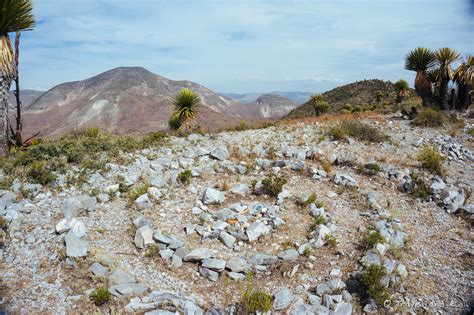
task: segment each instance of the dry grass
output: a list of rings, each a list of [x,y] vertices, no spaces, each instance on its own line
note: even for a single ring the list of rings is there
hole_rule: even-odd
[[[383,115],[375,112],[368,111],[366,112],[351,113],[339,114],[328,114],[321,116],[308,117],[304,118],[292,119],[284,119],[276,123],[278,125],[286,125],[307,124],[322,123],[324,124],[338,122],[345,122],[358,120],[365,119],[369,119],[380,122],[384,122],[386,120]]]

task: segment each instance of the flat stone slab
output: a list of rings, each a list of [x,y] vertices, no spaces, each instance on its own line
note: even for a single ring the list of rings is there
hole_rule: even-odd
[[[192,251],[183,257],[183,261],[188,262],[197,262],[202,260],[205,259],[213,257],[213,254],[209,249],[205,248],[199,248],[192,250]]]

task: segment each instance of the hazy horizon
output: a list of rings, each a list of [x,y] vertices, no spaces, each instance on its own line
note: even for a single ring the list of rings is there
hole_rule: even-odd
[[[34,0],[34,10],[38,23],[34,31],[22,33],[21,50],[21,81],[23,89],[47,90],[60,83],[82,80],[113,68],[123,66],[139,66],[173,80],[190,80],[222,93],[261,93],[275,91],[319,92],[354,81],[368,79],[396,80],[403,78],[412,83],[415,74],[403,69],[405,53],[419,45],[434,49],[446,46],[454,48],[464,56],[474,52],[474,24],[471,1],[364,1],[356,3],[352,1],[337,1],[329,3],[317,1],[266,0],[225,3],[210,0],[200,1],[144,1],[131,3],[123,0],[115,1],[84,0],[80,1]]]

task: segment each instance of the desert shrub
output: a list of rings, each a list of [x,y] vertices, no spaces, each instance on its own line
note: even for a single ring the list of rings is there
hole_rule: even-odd
[[[313,219],[313,221],[310,226],[310,230],[312,231],[316,229],[319,225],[324,224],[325,224],[325,217],[323,215],[319,215],[319,216]]]
[[[303,203],[304,206],[307,207],[316,202],[317,200],[317,194],[314,192],[309,196],[308,197]]]
[[[185,185],[187,185],[189,182],[192,175],[192,174],[191,170],[185,170],[178,174],[177,179],[179,182]]]
[[[173,115],[175,114],[171,115],[168,121],[168,125],[170,129],[175,131],[179,129],[181,126],[181,121],[179,115]]]
[[[303,255],[306,257],[308,257],[312,255],[313,254],[313,250],[311,246],[307,246],[304,248]]]
[[[420,177],[418,173],[411,173],[410,176],[412,180],[413,188],[411,192],[412,196],[416,198],[421,198],[419,199],[425,200],[429,198],[431,194],[431,190],[421,177]]]
[[[333,248],[335,248],[337,245],[337,239],[332,235],[327,234],[327,235],[324,236],[324,241],[326,242],[326,246]]]
[[[155,257],[157,257],[159,254],[160,249],[158,245],[159,244],[152,244],[148,246],[147,247],[144,253],[144,257],[150,258]]]
[[[83,135],[85,137],[94,138],[99,136],[99,128],[97,127],[90,127],[79,133],[79,135]]]
[[[258,312],[267,312],[271,310],[272,306],[272,296],[265,292],[259,290],[255,290],[250,282],[250,273],[247,276],[247,284],[245,290],[241,294],[240,300],[238,304],[239,313],[248,314],[254,314]]]
[[[425,108],[421,110],[420,110],[414,119],[411,123],[412,125],[422,127],[439,127],[444,126],[447,120],[444,114],[431,108]]]
[[[466,133],[466,134],[470,136],[474,136],[474,128],[471,128],[467,130]]]
[[[47,185],[53,182],[56,178],[56,176],[52,174],[52,172],[46,168],[46,164],[42,161],[37,161],[39,162],[32,162],[29,167],[28,174],[28,176],[33,183],[35,183],[43,185]]]
[[[283,187],[287,182],[287,181],[284,177],[273,175],[262,180],[262,189],[264,193],[270,196],[274,197],[278,196],[278,194],[282,192],[283,188]]]
[[[314,109],[317,116],[321,115],[329,111],[330,105],[325,101],[320,101],[314,104]]]
[[[102,305],[106,303],[110,300],[111,296],[111,295],[107,289],[108,288],[102,287],[97,287],[91,294],[90,296],[96,306],[98,306]]]
[[[363,239],[363,244],[362,244],[364,249],[368,249],[372,248],[378,243],[384,243],[385,239],[382,236],[378,231],[373,231],[369,233],[368,233],[364,240]]]
[[[137,185],[129,192],[129,202],[132,203],[140,196],[146,193],[147,193],[147,191],[150,186],[150,184],[146,183],[142,183]]]
[[[360,106],[355,106],[353,109],[354,114],[355,113],[364,111],[362,110],[364,109]]]
[[[342,112],[344,110],[348,113],[352,112],[353,108],[352,109],[352,105],[348,104],[346,104],[342,106],[340,112]]]
[[[364,273],[362,273],[360,281],[365,294],[369,297],[373,299],[379,306],[383,306],[386,300],[390,300],[390,296],[385,287],[381,282],[382,278],[387,275],[386,274],[384,267],[375,265],[370,265]]]
[[[365,123],[358,121],[350,121],[345,123],[339,123],[328,130],[328,134],[335,140],[344,139],[348,137],[352,137],[360,141],[372,143],[384,142],[387,138],[387,136],[377,128],[369,125]]]
[[[443,157],[439,154],[435,147],[431,146],[426,146],[428,147],[424,147],[418,154],[417,157],[417,161],[420,162],[423,168],[431,172],[439,175],[442,174],[443,170],[442,165],[443,161]]]

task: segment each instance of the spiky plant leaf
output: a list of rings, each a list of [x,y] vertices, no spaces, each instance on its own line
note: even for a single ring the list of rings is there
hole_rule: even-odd
[[[451,48],[445,47],[436,51],[434,55],[441,68],[448,66],[449,66],[460,58],[460,54]]]
[[[33,5],[31,0],[0,0],[0,36],[4,36],[11,32],[24,31],[33,29],[35,26],[35,19],[33,13]]]
[[[474,88],[474,56],[470,55],[468,55],[465,60],[465,61],[460,64],[456,69],[454,72],[454,74],[453,78],[456,83],[468,85]]]
[[[31,30],[35,25],[35,19],[32,13],[33,8],[31,0],[0,0],[0,75],[7,77],[11,77],[14,71],[14,67],[13,63],[14,59],[13,52],[8,33],[22,31]]]
[[[178,116],[181,123],[184,124],[188,121],[191,121],[195,119],[197,115],[200,100],[198,96],[193,92],[189,89],[185,88],[179,91],[173,100],[173,104],[175,108],[173,115]]]
[[[422,47],[418,47],[409,52],[405,59],[405,69],[418,72],[422,71],[426,71],[431,68],[436,64],[436,60],[434,54],[431,50]]]

